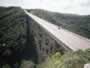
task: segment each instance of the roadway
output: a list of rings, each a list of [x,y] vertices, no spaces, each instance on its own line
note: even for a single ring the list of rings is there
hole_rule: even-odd
[[[75,51],[79,50],[80,49],[84,50],[88,48],[90,48],[90,39],[87,38],[74,33],[67,30],[61,27],[59,29],[58,26],[51,23],[47,21],[36,16],[32,14],[27,12],[28,11],[25,11],[26,13],[27,14],[40,25],[49,32],[51,33],[49,34],[51,34],[60,41],[62,41],[62,43],[63,43],[72,50]]]

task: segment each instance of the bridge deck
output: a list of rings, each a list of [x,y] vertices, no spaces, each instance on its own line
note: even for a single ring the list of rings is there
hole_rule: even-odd
[[[29,16],[33,19],[40,25],[44,28],[49,32],[50,32],[50,35],[51,33],[54,37],[55,38],[56,38],[60,41],[65,44],[65,46],[69,47],[71,50],[75,51],[80,49],[84,49],[82,50],[89,48],[90,48],[90,39],[88,39],[84,37],[69,31],[60,27],[60,28],[59,30],[58,26],[53,24],[38,17],[25,11]]]

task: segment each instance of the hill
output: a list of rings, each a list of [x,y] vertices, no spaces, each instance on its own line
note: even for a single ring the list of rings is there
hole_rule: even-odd
[[[51,22],[52,23],[59,26],[60,28],[60,26],[69,30],[70,31],[74,32],[81,35],[86,37],[89,38],[90,38],[90,15],[84,16],[86,15],[80,16],[82,15],[67,14],[65,14],[53,12],[48,11],[39,9],[32,9],[27,11],[29,11],[29,12],[35,15],[39,16],[39,17]]]
[[[0,7],[0,47],[1,49],[4,43],[5,45],[5,47],[12,47],[14,48],[16,53],[17,53],[17,58],[18,58],[23,61],[23,60],[27,60],[30,61],[30,60],[34,62],[36,62],[37,58],[36,59],[37,54],[35,50],[35,46],[33,42],[32,41],[33,37],[32,39],[31,33],[29,33],[30,29],[29,30],[30,26],[30,25],[27,26],[28,23],[31,24],[29,23],[30,21],[26,19],[29,18],[27,14],[26,14],[22,8],[18,7]],[[1,53],[0,55],[1,57]]]
[[[25,15],[24,11],[22,11],[22,9],[18,7],[11,7],[7,8],[3,7],[0,7],[0,44],[5,43],[7,43],[8,46],[12,46],[11,45],[14,40],[14,44],[13,42],[14,45],[16,39],[18,38],[19,34],[23,31],[24,34],[26,32],[24,30],[26,29],[22,27],[24,22],[26,21],[24,21]],[[21,20],[22,20],[22,21],[21,22]]]

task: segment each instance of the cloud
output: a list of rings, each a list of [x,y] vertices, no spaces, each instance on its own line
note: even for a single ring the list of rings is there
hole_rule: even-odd
[[[83,14],[90,14],[90,8],[89,10],[90,6],[90,0],[44,0],[47,2],[43,2],[43,6],[45,6],[43,8],[54,11],[66,13],[70,13]]]
[[[57,12],[70,13],[83,14],[90,14],[90,8],[89,10],[90,6],[90,0],[0,0],[0,5],[6,5],[4,6],[12,5],[16,6],[14,5],[18,6],[22,6],[24,8],[29,8],[27,9],[35,8],[39,8],[48,10]]]
[[[0,0],[0,6],[20,6],[20,0]]]
[[[41,5],[39,4],[41,4],[40,1],[41,0],[22,0],[21,2],[21,6],[25,8],[40,8]]]

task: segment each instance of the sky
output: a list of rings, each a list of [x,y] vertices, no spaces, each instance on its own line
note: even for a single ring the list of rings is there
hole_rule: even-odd
[[[83,15],[88,15],[89,14],[90,16],[90,0],[0,0],[0,6],[20,6],[24,8],[33,9],[40,8],[41,9],[45,9],[51,11],[65,13],[71,13]]]

